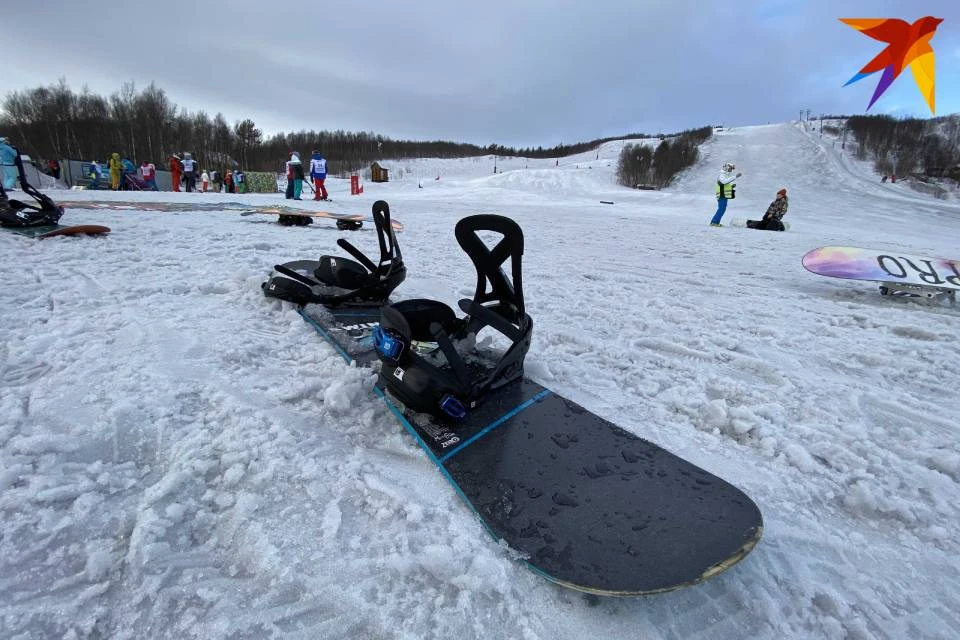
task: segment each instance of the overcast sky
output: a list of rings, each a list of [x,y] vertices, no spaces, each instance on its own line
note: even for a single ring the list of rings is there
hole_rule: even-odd
[[[897,17],[911,22],[927,14],[945,19],[931,42],[936,53],[937,116],[960,111],[960,1],[949,1],[701,0],[492,0],[471,3],[449,0],[278,3],[274,0],[178,1],[11,0],[0,12],[0,98],[15,90],[53,84],[62,76],[76,92],[84,86],[106,97],[131,80],[139,89],[154,81],[176,104],[191,111],[221,112],[231,123],[250,116],[264,132],[326,130],[368,131],[395,138],[546,147],[633,132],[668,132],[710,124],[745,125],[787,121],[808,108],[813,113],[864,113],[880,73],[843,89],[842,85],[885,46],[840,23],[836,18]],[[907,70],[869,112],[927,117],[931,114]]]

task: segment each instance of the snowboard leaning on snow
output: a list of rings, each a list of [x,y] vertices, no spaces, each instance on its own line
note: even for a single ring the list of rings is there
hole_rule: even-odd
[[[727,482],[596,415],[576,403],[526,378],[498,390],[460,423],[407,412],[380,389],[375,389],[401,424],[481,520],[491,534],[517,552],[534,572],[565,587],[596,594],[625,596],[657,593],[692,585],[725,571],[747,555],[760,539],[763,529],[761,512],[748,496]],[[378,307],[326,307],[310,303],[299,312],[346,360],[359,366],[379,364],[371,333],[381,318]],[[298,261],[297,266],[311,272],[309,261]]]
[[[960,289],[960,261],[909,255],[896,252],[850,247],[829,246],[811,250],[802,257],[803,267],[814,274],[837,278],[879,282],[882,294],[894,290],[953,294]]]

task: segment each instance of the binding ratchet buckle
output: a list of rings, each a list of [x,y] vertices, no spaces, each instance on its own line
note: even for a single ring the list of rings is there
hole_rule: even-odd
[[[394,363],[399,362],[401,356],[405,348],[406,340],[403,335],[399,332],[391,328],[384,328],[379,325],[374,328],[372,336],[377,353]]]

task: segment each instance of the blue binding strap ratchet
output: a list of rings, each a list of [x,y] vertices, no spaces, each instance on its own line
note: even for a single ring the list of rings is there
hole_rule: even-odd
[[[399,359],[404,349],[405,341],[402,335],[398,332],[392,329],[384,329],[378,325],[373,331],[372,335],[375,349],[382,356],[395,362],[399,361]]]
[[[450,394],[445,394],[440,400],[440,408],[448,415],[458,420],[461,420],[465,418],[467,414],[467,409],[457,398]]]

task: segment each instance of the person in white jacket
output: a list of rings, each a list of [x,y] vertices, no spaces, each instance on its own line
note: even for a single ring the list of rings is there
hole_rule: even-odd
[[[311,157],[310,166],[310,176],[314,182],[315,188],[315,193],[314,200],[328,200],[328,193],[324,185],[325,180],[327,173],[327,161],[319,150],[314,150]]]
[[[202,192],[205,193],[208,191],[209,183],[209,174],[205,169],[201,174],[201,184]]]
[[[716,196],[718,201],[718,208],[710,223],[711,226],[720,227],[720,222],[726,210],[728,199],[735,199],[735,180],[743,174],[739,172],[733,174],[736,169],[735,164],[727,162],[723,165],[722,170],[718,177],[715,189]]]

